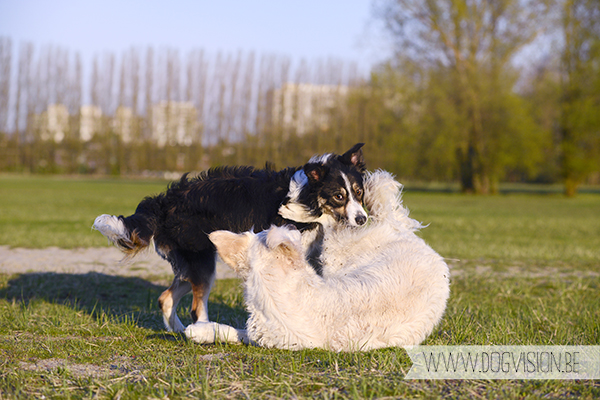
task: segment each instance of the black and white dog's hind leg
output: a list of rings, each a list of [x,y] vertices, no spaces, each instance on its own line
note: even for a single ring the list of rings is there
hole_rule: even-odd
[[[125,224],[125,218],[113,215],[103,214],[97,217],[92,228],[103,234],[108,240],[119,248],[126,254],[127,258],[140,251],[133,243],[135,239],[130,231]],[[183,333],[185,328],[177,315],[177,306],[182,297],[189,293],[192,289],[192,285],[188,282],[183,281],[176,275],[170,287],[162,293],[158,299],[158,304],[162,310],[165,327],[169,332]],[[158,251],[161,257],[170,262],[170,255],[162,252]]]
[[[192,286],[189,282],[183,281],[176,275],[170,287],[161,294],[158,300],[159,306],[163,314],[163,319],[165,327],[169,331],[177,333],[183,333],[185,329],[176,312],[179,301],[192,290]]]
[[[149,245],[152,233],[143,236],[138,233],[143,228],[148,231],[147,227],[138,225],[134,228],[132,222],[121,216],[116,216],[104,214],[97,217],[94,222],[93,228],[100,232],[112,243],[122,250],[126,255],[126,259],[138,253]],[[179,333],[183,333],[185,328],[178,317],[176,312],[177,306],[182,297],[189,293],[193,290],[193,286],[190,282],[182,280],[176,275],[170,287],[163,292],[159,298],[158,302],[163,314],[163,318],[165,326],[168,331]],[[173,267],[177,265],[173,263],[183,262],[182,258],[164,252],[157,249],[157,253],[164,259],[170,262]],[[207,317],[206,312],[207,307],[204,303],[198,310],[197,314]]]
[[[201,343],[230,342],[228,343],[248,343],[246,331],[234,328],[228,325],[210,321],[208,315],[208,298],[216,276],[216,252],[212,249],[207,249],[202,252],[193,254],[191,263],[202,264],[202,267],[192,265],[187,269],[191,275],[188,279],[190,283],[193,294],[193,299],[191,313],[193,323],[184,329],[185,336],[194,341]],[[162,312],[165,313],[165,307]]]
[[[208,310],[208,298],[216,276],[216,254],[213,248],[198,252],[188,252],[180,250],[175,250],[166,254],[160,252],[163,257],[171,263],[176,274],[171,286],[159,296],[159,305],[163,313],[164,323],[168,330],[178,333],[184,333],[190,339],[202,343],[226,342],[233,343],[248,343],[245,330],[236,329],[230,326],[209,321]],[[193,298],[191,310],[192,324],[185,328],[179,319],[176,310],[179,302],[190,290],[193,294]],[[182,277],[179,271],[187,271],[187,276]]]

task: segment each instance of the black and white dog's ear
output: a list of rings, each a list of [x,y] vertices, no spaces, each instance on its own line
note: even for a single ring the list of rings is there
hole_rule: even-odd
[[[308,163],[303,168],[306,175],[310,183],[322,182],[323,178],[328,174],[330,168],[328,166],[318,163]]]
[[[343,164],[356,166],[360,172],[364,172],[366,168],[366,165],[364,161],[362,149],[365,143],[358,143],[345,153],[338,158]]]

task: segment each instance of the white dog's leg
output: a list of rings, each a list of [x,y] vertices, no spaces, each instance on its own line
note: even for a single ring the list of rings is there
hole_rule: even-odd
[[[189,339],[199,343],[209,344],[218,342],[237,343],[248,343],[248,338],[245,330],[239,330],[227,325],[221,324],[214,322],[202,322],[200,321],[188,326],[185,330],[185,334]]]

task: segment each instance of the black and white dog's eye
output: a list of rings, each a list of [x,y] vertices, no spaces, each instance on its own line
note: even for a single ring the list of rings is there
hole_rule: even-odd
[[[344,195],[341,193],[339,193],[334,196],[334,199],[338,201],[342,201],[344,199]]]
[[[363,192],[363,190],[361,189],[356,189],[356,191],[355,191],[357,196],[360,197],[362,196]]]

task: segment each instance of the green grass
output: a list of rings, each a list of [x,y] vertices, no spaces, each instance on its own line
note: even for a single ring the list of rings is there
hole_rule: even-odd
[[[600,196],[595,194],[583,194],[574,199],[568,199],[558,194],[516,194],[485,197],[467,196],[455,194],[414,192],[406,191],[404,204],[412,211],[410,216],[430,226],[422,231],[422,236],[442,255],[452,258],[479,259],[515,259],[522,260],[599,262],[600,257]],[[89,229],[98,214],[131,215],[139,202],[146,196],[161,192],[166,188],[167,182],[116,180],[95,180],[42,177],[0,176],[0,245],[38,248],[52,246],[65,248],[106,246],[106,242],[98,233]]]
[[[97,233],[90,230],[96,216],[106,213],[117,215],[128,215],[133,214],[138,203],[146,196],[162,192],[166,188],[167,182],[116,180],[95,180],[74,178],[70,179],[50,176],[0,176],[0,244],[18,247],[39,248],[53,246],[68,248],[102,246],[106,245],[106,241],[101,239]]]
[[[274,398],[440,398],[599,398],[599,381],[406,381],[402,380],[411,365],[405,350],[392,348],[362,353],[333,353],[321,350],[287,351],[232,345],[199,345],[164,331],[156,300],[168,281],[167,275],[152,281],[92,273],[83,275],[42,273],[10,275],[0,274],[0,398]],[[445,317],[424,344],[446,345],[469,344],[557,344],[580,345],[600,344],[600,242],[600,196],[586,195],[570,200],[554,195],[519,194],[493,197],[474,197],[448,194],[407,192],[404,199],[414,218],[431,225],[420,234],[438,251],[452,260],[451,295]],[[107,245],[99,234],[88,229],[98,213],[129,214],[143,196],[163,190],[164,183],[0,177],[0,245],[40,247],[51,245],[66,247]],[[241,327],[246,317],[238,280],[221,280],[210,295],[210,319]],[[82,238],[80,245],[67,238],[75,233]],[[69,224],[60,224],[61,214],[69,219]],[[31,235],[39,237],[34,243],[27,237]],[[190,298],[186,298],[183,307],[189,307]]]
[[[453,194],[413,193],[406,191],[403,204],[411,210],[411,217],[429,226],[422,231],[422,236],[442,255],[452,258],[476,259],[531,260],[549,262],[582,262],[600,264],[600,195],[592,194],[582,194],[572,200],[558,194],[517,194],[482,197]]]

